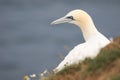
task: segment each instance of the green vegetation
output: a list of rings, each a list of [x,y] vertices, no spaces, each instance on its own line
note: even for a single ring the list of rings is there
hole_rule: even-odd
[[[113,77],[111,80],[120,80],[120,74],[118,75]]]
[[[51,74],[47,77],[41,78],[41,80],[120,80],[120,37],[116,37],[118,38],[115,38],[113,42],[112,42],[100,51],[100,54],[94,59],[87,59],[81,63],[72,65],[72,66],[67,67],[63,70],[56,74]]]

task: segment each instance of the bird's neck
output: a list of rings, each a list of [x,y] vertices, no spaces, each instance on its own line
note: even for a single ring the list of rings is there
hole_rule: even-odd
[[[82,31],[84,39],[86,40],[84,41],[87,41],[92,37],[99,33],[94,24],[92,20],[87,23],[85,24],[80,24],[78,25]]]

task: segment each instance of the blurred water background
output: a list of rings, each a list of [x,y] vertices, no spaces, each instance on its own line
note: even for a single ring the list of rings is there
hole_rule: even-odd
[[[88,12],[92,17],[98,30],[108,37],[108,38],[113,37],[120,35],[120,0],[85,0],[81,0],[77,1],[71,0],[60,0],[9,0],[0,0],[0,80],[22,80],[23,76],[26,74],[40,73],[41,72],[45,69],[47,69],[51,70],[57,66],[61,60],[59,55],[64,55],[64,56],[76,45],[80,43],[84,42],[84,40],[81,32],[77,26],[69,24],[64,24],[51,26],[50,23],[54,20],[63,16],[70,11],[74,9],[82,9]],[[64,46],[68,46],[68,50],[66,50]]]

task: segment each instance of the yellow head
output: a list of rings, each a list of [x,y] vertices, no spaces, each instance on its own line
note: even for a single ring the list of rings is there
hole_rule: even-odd
[[[81,26],[86,26],[92,23],[93,23],[91,18],[85,11],[78,9],[76,10],[74,10],[68,13],[68,14],[63,17],[52,22],[51,24],[55,24],[66,23],[70,23],[75,24]]]
[[[91,17],[90,18],[89,14],[82,10],[76,9],[78,10],[74,10],[68,13],[68,14],[63,17],[52,22],[51,24],[55,24],[66,23],[71,23],[76,25],[80,27],[82,31],[84,38],[86,41],[92,36],[97,33],[98,33],[97,29],[96,29]]]

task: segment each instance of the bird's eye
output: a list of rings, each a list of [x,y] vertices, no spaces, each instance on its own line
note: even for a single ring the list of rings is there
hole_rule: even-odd
[[[72,20],[74,20],[73,16],[67,16],[69,17],[65,17]]]

